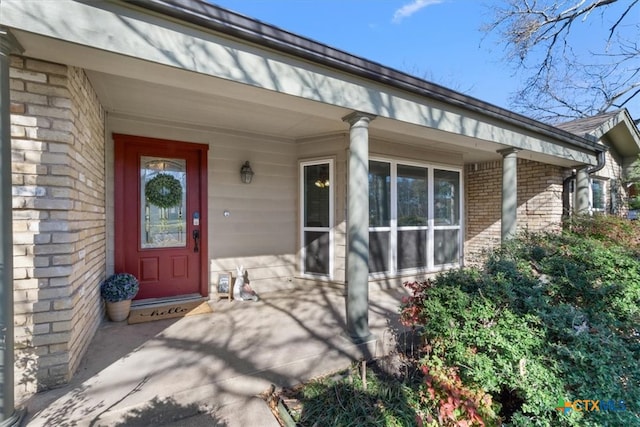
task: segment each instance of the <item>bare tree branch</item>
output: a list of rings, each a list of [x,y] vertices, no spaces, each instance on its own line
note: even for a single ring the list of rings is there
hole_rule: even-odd
[[[484,29],[485,33],[499,33],[503,44],[507,47],[507,60],[517,65],[519,72],[530,73],[524,86],[512,99],[512,104],[522,111],[536,118],[555,121],[559,118],[583,117],[628,105],[636,97],[640,97],[638,90],[640,83],[640,53],[637,42],[640,38],[640,22],[630,22],[630,16],[636,16],[631,12],[640,9],[640,0],[503,0],[499,6],[492,5],[494,18]],[[577,27],[587,21],[593,22],[591,28],[596,28],[599,22],[592,17],[597,10],[602,18],[602,35],[600,44],[590,42],[587,50],[580,42],[574,39],[580,35]]]
[[[615,33],[616,29],[618,26],[631,10],[633,7],[637,5],[639,0],[633,0],[632,2],[621,15],[619,18],[610,29],[610,33],[609,40],[612,38]]]

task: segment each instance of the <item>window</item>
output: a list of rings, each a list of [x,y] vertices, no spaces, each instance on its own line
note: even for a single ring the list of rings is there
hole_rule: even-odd
[[[456,171],[442,170],[436,169],[434,172],[434,183],[435,193],[434,208],[435,212],[434,219],[434,264],[439,265],[450,264],[458,262],[460,246],[460,172]]]
[[[185,214],[187,203],[187,171],[185,159],[178,159],[142,156],[140,160],[141,164],[140,175],[140,206],[145,208],[140,208],[140,247],[143,249],[187,247],[187,227]]]
[[[301,219],[302,229],[301,236],[302,258],[302,270],[305,275],[320,276],[330,278],[332,273],[333,255],[333,161],[328,161],[308,162],[301,164]]]
[[[596,212],[603,213],[607,212],[608,207],[607,204],[607,179],[597,178],[589,178],[589,185],[588,199],[589,209],[589,214]],[[572,179],[570,183],[570,192],[571,196],[569,199],[569,205],[571,212],[575,212],[576,207],[577,187],[576,179]],[[610,209],[615,209],[612,205]]]
[[[460,221],[461,215],[461,175],[459,170],[449,170],[420,165],[372,159],[369,163],[369,207],[370,211],[369,246],[369,273],[396,273],[402,271],[427,271],[446,265],[453,265],[459,262],[461,243]]]
[[[396,232],[397,240],[397,269],[401,270],[421,268],[426,267],[427,263],[426,249],[428,225],[428,168],[404,165],[397,165],[397,228]]]
[[[605,180],[599,179],[592,179],[590,187],[590,203],[592,211],[597,212],[604,212],[606,208],[606,201]]]
[[[428,176],[426,168],[402,165],[398,165],[397,170],[398,226],[426,226],[428,218]]]
[[[391,168],[389,163],[370,161],[369,168],[369,272],[381,272],[388,271],[390,267],[390,256],[391,208]]]

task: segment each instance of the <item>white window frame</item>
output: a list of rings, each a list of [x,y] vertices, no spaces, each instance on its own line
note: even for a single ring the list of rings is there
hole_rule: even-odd
[[[430,168],[430,184],[431,186],[429,196],[430,205],[429,209],[430,215],[430,225],[429,246],[431,251],[429,261],[429,271],[441,271],[461,266],[464,255],[464,248],[463,246],[464,240],[464,176],[463,169],[449,166],[433,165]],[[435,225],[435,180],[434,173],[435,169],[446,171],[458,172],[459,176],[459,218],[459,224],[454,226],[448,225]],[[435,242],[435,230],[458,230],[458,258],[456,262],[445,264],[434,265],[435,250],[434,248]]]
[[[607,185],[608,179],[598,177],[594,177],[589,179],[589,205],[591,213],[605,213],[607,210],[607,196],[608,192]],[[602,208],[594,208],[594,198],[593,183],[596,181],[601,182],[602,188],[602,200],[604,207]]]
[[[590,177],[589,180],[588,203],[588,214],[591,215],[595,213],[607,213],[609,189],[610,182],[609,178],[599,177]],[[595,180],[602,182],[603,186],[603,195],[604,209],[594,208],[593,197],[593,181]],[[574,177],[570,182],[570,190],[569,205],[571,213],[573,214],[575,210],[575,202],[577,187],[577,183]]]
[[[300,250],[299,269],[301,277],[332,281],[334,278],[335,241],[334,237],[335,221],[334,207],[335,203],[335,182],[334,159],[330,158],[304,161],[299,162],[299,238]],[[305,176],[304,171],[307,166],[321,165],[324,164],[329,164],[329,227],[309,227],[305,226],[305,181],[304,183]],[[329,274],[309,273],[305,272],[306,249],[305,242],[305,231],[325,232],[329,232]]]
[[[388,227],[369,227],[368,232],[383,231],[389,232],[389,249],[388,258],[389,271],[369,273],[369,277],[373,279],[399,275],[436,272],[461,266],[464,253],[464,196],[464,179],[463,168],[433,163],[419,162],[401,159],[394,159],[378,156],[371,156],[368,161],[390,163],[390,178],[391,182],[390,189],[390,223]],[[397,234],[398,230],[397,219],[397,169],[398,165],[419,167],[427,169],[428,189],[428,209],[427,226],[407,227],[402,227],[401,230],[426,229],[427,233],[426,256],[426,267],[413,268],[398,270],[398,259]],[[434,207],[435,203],[434,178],[435,169],[459,173],[459,224],[455,226],[435,226],[435,214]],[[438,265],[434,265],[434,240],[435,230],[458,230],[458,246],[459,250],[457,262]]]

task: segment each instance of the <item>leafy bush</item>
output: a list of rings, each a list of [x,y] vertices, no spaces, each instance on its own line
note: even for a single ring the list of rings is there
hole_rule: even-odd
[[[631,250],[637,254],[640,254],[640,221],[630,221],[626,219],[610,215],[597,215],[593,216],[582,216],[577,219],[569,220],[567,224],[573,235],[597,240],[608,246],[612,245]]]
[[[445,367],[436,365],[432,366],[424,364],[421,369],[425,376],[425,386],[421,391],[422,395],[428,395],[431,401],[423,400],[428,408],[427,415],[422,423],[436,420],[429,413],[437,413],[437,426],[462,426],[485,425],[484,420],[490,420],[497,419],[493,410],[491,396],[478,387],[471,388],[464,385],[458,374],[458,368]],[[433,408],[434,402],[439,408]],[[426,387],[427,393],[423,392]]]
[[[455,420],[470,425],[493,425],[576,426],[637,425],[640,421],[640,328],[640,262],[636,246],[629,245],[634,236],[623,234],[626,224],[611,221],[615,225],[606,231],[600,228],[606,220],[598,218],[573,223],[572,232],[561,234],[526,234],[491,254],[483,269],[463,269],[440,274],[434,280],[407,284],[413,294],[401,307],[403,323],[417,327],[422,335],[424,346],[423,364],[428,372],[446,372],[453,368],[460,379],[446,392],[461,395],[475,389],[474,396],[482,396],[483,391],[491,394],[492,400],[482,397],[478,402],[491,402],[491,411],[481,405],[474,407],[471,413],[461,406],[455,414]],[[585,400],[614,401],[623,411],[604,411],[604,402],[597,412],[556,410],[565,401]],[[609,237],[623,235],[622,244]],[[427,385],[431,387],[434,383],[427,374]],[[445,401],[440,402],[440,413],[444,410]]]
[[[110,276],[101,284],[100,289],[101,295],[104,300],[108,302],[116,302],[131,299],[136,295],[139,289],[139,283],[137,279],[134,275],[127,273],[118,273]]]

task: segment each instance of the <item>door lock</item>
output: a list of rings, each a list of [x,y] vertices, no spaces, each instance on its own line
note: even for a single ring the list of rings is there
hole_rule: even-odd
[[[194,247],[194,252],[198,253],[197,252],[199,251],[198,244],[200,238],[200,234],[199,230],[193,230]]]

